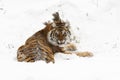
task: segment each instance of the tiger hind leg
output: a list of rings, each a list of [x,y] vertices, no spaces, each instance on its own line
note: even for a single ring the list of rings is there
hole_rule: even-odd
[[[40,46],[36,45],[32,46],[34,45],[24,45],[26,46],[22,46],[18,49],[17,56],[17,60],[20,62],[24,61],[27,62],[36,62],[34,61],[42,60],[46,62],[46,63],[53,62],[54,63],[55,62],[54,59],[54,55],[49,51],[51,50],[47,51],[49,50],[44,47],[40,48]]]
[[[17,60],[20,62],[24,61],[26,57],[27,56],[23,53],[24,45],[20,47],[19,48],[17,52]]]

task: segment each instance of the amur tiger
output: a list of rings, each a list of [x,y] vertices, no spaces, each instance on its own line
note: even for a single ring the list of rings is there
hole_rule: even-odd
[[[53,22],[46,22],[45,25],[46,27],[43,29],[37,32],[29,38],[26,40],[25,44],[18,48],[17,55],[17,60],[20,62],[24,61],[27,62],[34,62],[40,60],[42,60],[48,63],[51,62],[55,63],[54,57],[55,53],[60,52],[66,54],[76,54],[77,56],[88,57],[93,56],[93,54],[89,52],[73,52],[76,50],[76,46],[71,43],[70,42],[70,38],[71,34],[70,29],[70,24],[67,22],[62,21],[59,16],[59,13],[57,12],[53,14],[54,17]]]

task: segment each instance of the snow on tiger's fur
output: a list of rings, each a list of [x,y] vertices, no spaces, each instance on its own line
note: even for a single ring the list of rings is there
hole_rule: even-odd
[[[70,24],[68,22],[64,22],[64,21],[60,19],[59,14],[58,12],[57,12],[53,14],[54,17],[53,22],[46,22],[45,25],[46,27],[43,29],[37,32],[29,38],[26,40],[25,44],[18,48],[17,55],[17,60],[20,62],[24,61],[27,62],[34,62],[40,60],[42,60],[48,63],[51,62],[55,63],[54,58],[54,54],[58,52],[60,52],[66,54],[71,54],[75,53],[77,56],[88,57],[93,56],[92,53],[88,52],[76,52],[75,49],[76,51],[76,46],[71,43],[70,42],[71,39],[70,38],[71,34],[70,29]]]

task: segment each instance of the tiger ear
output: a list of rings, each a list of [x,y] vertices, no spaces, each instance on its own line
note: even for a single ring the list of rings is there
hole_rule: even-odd
[[[42,23],[45,25],[46,25],[46,26],[51,24],[51,22],[49,21],[47,22]]]
[[[65,27],[68,28],[70,28],[70,22],[68,21],[65,22]]]
[[[42,23],[47,26],[49,24],[46,22]]]
[[[52,26],[52,27],[56,27],[56,25],[53,21]]]
[[[47,26],[43,29],[46,31],[50,31],[53,27],[51,22],[46,22],[43,24]]]

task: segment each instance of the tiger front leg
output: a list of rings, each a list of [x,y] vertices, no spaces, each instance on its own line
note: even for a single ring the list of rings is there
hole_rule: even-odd
[[[76,55],[80,57],[92,57],[93,55],[93,53],[89,52],[85,51],[87,52],[76,52]]]
[[[80,57],[92,57],[93,55],[93,53],[87,51],[85,52],[78,52],[76,51],[77,49],[75,45],[70,43],[71,44],[67,44],[63,49],[63,53],[66,54],[75,54]]]
[[[65,54],[73,54],[73,52],[77,50],[76,46],[73,44],[70,43],[61,48],[61,51]]]
[[[64,54],[75,54],[80,57],[92,57],[93,55],[93,53],[89,52],[85,51],[87,52],[82,52],[70,51],[63,51]]]
[[[76,51],[77,49],[75,45],[71,43],[67,44],[64,48],[64,50],[69,51]]]

